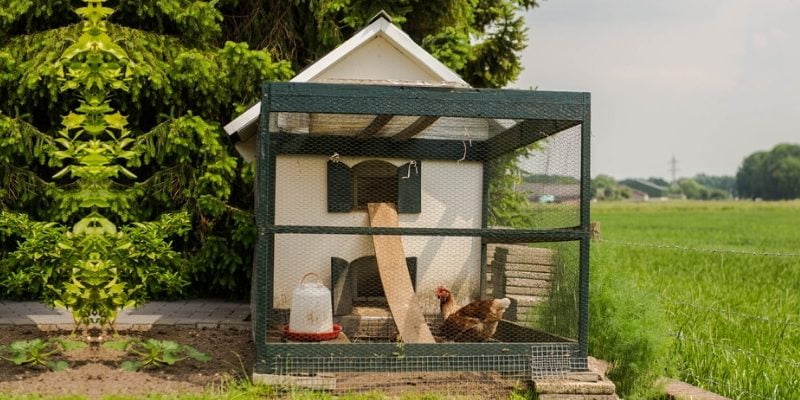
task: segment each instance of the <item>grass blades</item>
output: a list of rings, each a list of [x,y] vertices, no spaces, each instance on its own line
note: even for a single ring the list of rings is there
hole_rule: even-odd
[[[601,222],[601,240],[592,244],[592,267],[594,271],[607,272],[634,281],[637,286],[651,294],[669,318],[671,329],[659,333],[674,339],[671,357],[679,378],[732,398],[799,399],[800,395],[800,290],[800,256],[786,254],[800,254],[800,202],[755,203],[751,202],[698,202],[683,201],[659,203],[598,203],[593,208],[592,220]]]

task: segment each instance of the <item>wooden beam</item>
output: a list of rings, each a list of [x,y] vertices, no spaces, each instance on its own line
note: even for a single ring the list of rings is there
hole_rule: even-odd
[[[447,140],[415,138],[399,142],[387,137],[374,137],[367,140],[349,136],[290,134],[271,132],[268,137],[274,141],[275,147],[278,154],[292,154],[325,155],[330,156],[333,152],[337,152],[342,156],[383,157],[393,157],[420,160],[458,160],[464,157],[463,140]],[[486,142],[475,141],[467,153],[465,161],[483,161],[486,154]]]
[[[410,139],[417,135],[423,131],[430,126],[440,118],[437,116],[421,116],[404,129],[393,136],[392,135],[392,140],[397,141],[402,141]]]
[[[371,121],[369,125],[365,127],[362,131],[357,134],[357,137],[361,139],[372,137],[376,135],[385,125],[389,123],[394,116],[387,114],[379,114]]]
[[[581,120],[586,116],[589,105],[589,93],[533,91],[526,90],[455,88],[427,88],[403,86],[387,86],[350,84],[265,82],[263,92],[270,112],[311,112],[341,114],[391,114],[395,115],[513,119],[546,119]]]
[[[534,120],[524,120],[509,128],[486,141],[488,153],[486,158],[490,159],[507,153],[514,150],[528,145],[575,126],[581,124],[581,121],[571,120]]]

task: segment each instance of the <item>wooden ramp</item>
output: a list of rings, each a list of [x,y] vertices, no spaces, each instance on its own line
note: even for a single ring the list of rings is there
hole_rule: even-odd
[[[391,312],[401,338],[404,343],[435,343],[435,340],[426,322],[419,303],[416,298],[406,263],[401,237],[394,235],[373,235],[373,244],[380,277],[386,298]],[[396,210],[393,205],[386,203],[369,203],[368,208],[371,227],[399,227],[398,218]]]

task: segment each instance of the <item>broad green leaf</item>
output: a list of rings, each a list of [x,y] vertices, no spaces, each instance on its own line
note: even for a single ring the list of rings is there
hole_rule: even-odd
[[[120,368],[126,371],[135,372],[139,370],[143,365],[143,363],[138,361],[133,361],[127,360],[129,361],[125,361],[120,364]]]
[[[49,369],[55,372],[57,372],[65,370],[69,368],[69,364],[65,361],[64,360],[61,360],[57,361],[51,361],[47,362],[47,365]]]
[[[184,345],[183,348],[186,355],[191,358],[203,362],[207,362],[211,360],[211,357],[208,355],[199,351],[193,347],[188,345]]]
[[[172,365],[176,363],[180,358],[174,353],[170,351],[162,354],[161,358],[161,362],[162,361],[168,365]]]

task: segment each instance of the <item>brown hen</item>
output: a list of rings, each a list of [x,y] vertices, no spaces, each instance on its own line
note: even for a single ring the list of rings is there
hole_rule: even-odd
[[[446,339],[461,342],[480,342],[488,340],[495,332],[499,321],[511,302],[509,298],[478,300],[462,307],[456,303],[451,293],[447,288],[440,286],[435,294],[439,298],[442,317],[444,321],[440,329],[440,335]]]

